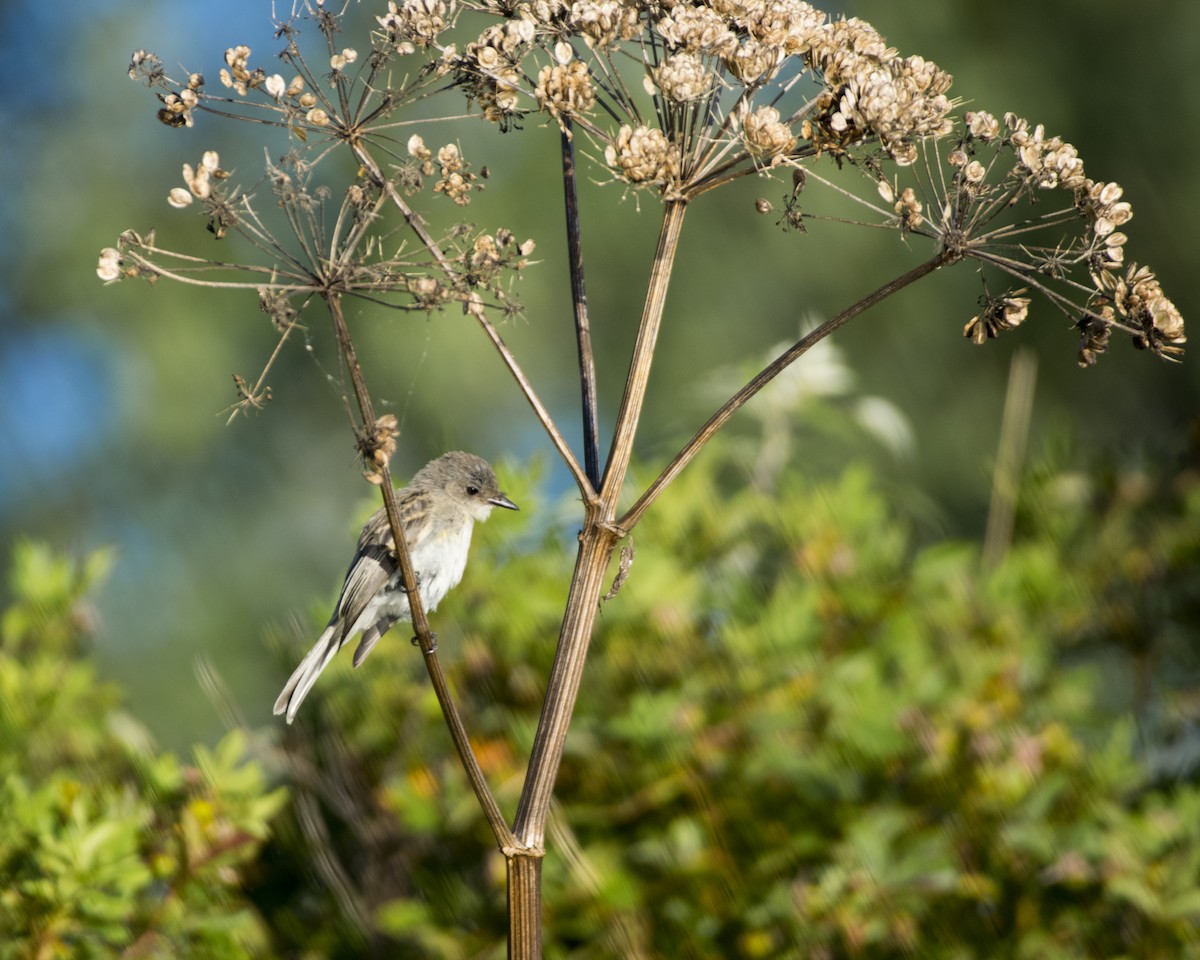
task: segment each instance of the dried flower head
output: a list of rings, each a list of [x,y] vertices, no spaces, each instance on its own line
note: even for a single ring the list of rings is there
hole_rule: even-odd
[[[1078,365],[1085,368],[1095,364],[1100,354],[1106,352],[1113,326],[1113,312],[1111,307],[1104,306],[1095,314],[1087,313],[1076,322],[1076,326],[1080,331],[1080,339],[1078,353]]]
[[[401,53],[411,53],[414,47],[427,47],[435,43],[442,32],[446,31],[451,18],[450,5],[442,0],[404,0],[399,4],[389,0],[387,14],[377,18],[387,43]]]
[[[488,174],[472,171],[457,143],[429,146],[401,111],[434,96],[465,95],[468,105],[507,132],[528,121],[555,122],[584,159],[602,158],[613,181],[675,201],[688,201],[740,177],[791,172],[792,192],[783,196],[779,225],[801,233],[821,213],[806,181],[850,191],[822,175],[858,177],[882,225],[934,243],[941,262],[970,258],[980,264],[985,284],[1001,273],[1000,298],[987,293],[963,333],[977,343],[1023,323],[1036,293],[1058,306],[1080,332],[1079,362],[1093,364],[1117,328],[1162,357],[1176,357],[1185,342],[1182,317],[1151,271],[1125,260],[1131,208],[1118,184],[1089,178],[1075,146],[1016,115],[969,111],[955,132],[950,75],[920,56],[901,56],[874,27],[859,18],[832,18],[799,0],[390,0],[370,36],[370,50],[342,45],[342,13],[317,2],[281,26],[280,72],[267,75],[244,44],[226,48],[219,88],[210,94],[198,73],[173,82],[152,53],[136,51],[128,72],[155,87],[159,119],[172,127],[189,128],[206,114],[269,122],[291,137],[293,149],[269,164],[262,188],[271,204],[223,185],[217,154],[207,152],[167,197],[172,206],[200,208],[217,237],[235,229],[270,261],[254,267],[252,281],[289,310],[292,296],[357,295],[407,310],[432,311],[456,303],[473,316],[517,311],[511,280],[528,263],[533,243],[517,243],[511,232],[458,225],[437,238],[414,201],[440,196],[465,206]],[[148,278],[205,269],[190,259],[162,263],[171,256],[134,234],[102,252],[96,271],[104,282],[139,274]],[[345,189],[330,190],[312,169],[342,147],[352,153],[357,174]],[[311,17],[322,35],[320,53],[305,61],[297,23]],[[398,243],[379,228],[391,207],[417,236]],[[281,210],[286,229],[272,235],[267,220]],[[772,204],[760,199],[755,209],[772,213]],[[298,326],[289,316],[279,336]]]
[[[995,338],[1000,332],[1013,329],[1026,319],[1031,299],[1022,295],[1028,291],[1021,289],[986,301],[982,312],[970,320],[964,328],[963,335],[977,344],[983,344],[987,338]]]
[[[628,40],[637,35],[640,29],[639,23],[642,12],[638,3],[615,0],[579,0],[570,4],[567,21],[572,31],[578,33],[589,46],[606,47],[622,40]]]
[[[471,173],[462,157],[458,146],[454,144],[447,144],[438,151],[436,159],[440,176],[433,189],[435,193],[443,194],[453,200],[455,204],[462,206],[470,203],[470,194],[472,190],[482,189],[482,185],[478,184],[475,174]]]
[[[248,63],[252,52],[250,46],[241,45],[226,49],[224,58],[227,66],[219,71],[219,78],[223,86],[234,89],[240,96],[246,97],[250,88],[256,87],[265,82],[266,74],[261,68],[250,70]]]
[[[108,247],[101,250],[96,270],[98,277],[106,283],[114,282],[122,277],[123,273],[122,269],[123,263],[120,251],[115,248]]]
[[[186,88],[175,93],[159,94],[163,107],[158,113],[158,119],[167,126],[176,127],[191,127],[194,123],[194,117],[193,113],[198,103],[198,97],[194,89]]]
[[[636,128],[623,126],[618,133],[615,143],[607,148],[605,155],[608,165],[617,170],[624,179],[631,183],[665,183],[675,179],[679,171],[679,151],[659,129],[643,125]]]
[[[357,446],[358,451],[366,466],[364,476],[369,482],[378,484],[383,482],[383,470],[389,463],[396,450],[396,438],[399,434],[399,420],[392,414],[385,414],[376,419],[369,429],[364,429],[359,433]]]
[[[1113,270],[1105,270],[1095,277],[1104,305],[1111,305],[1120,319],[1133,329],[1135,346],[1172,358],[1182,354],[1182,346],[1186,341],[1183,318],[1175,305],[1163,292],[1158,280],[1149,268],[1131,263],[1123,274]]]
[[[168,203],[178,209],[185,208],[193,202],[193,198],[208,200],[212,195],[214,181],[222,180],[228,177],[228,173],[219,167],[219,156],[216,151],[206,151],[198,165],[194,168],[189,164],[185,163],[182,168],[182,174],[187,189],[176,187],[168,193]]]
[[[654,81],[659,91],[669,100],[680,103],[702,99],[710,93],[714,80],[712,72],[697,53],[683,52],[670,55],[653,72]]]
[[[757,161],[769,160],[787,153],[793,148],[797,139],[789,126],[780,120],[780,113],[776,108],[769,106],[761,106],[743,116],[741,135],[747,149],[751,156]]]
[[[924,219],[922,215],[923,205],[917,198],[914,189],[910,187],[905,187],[900,196],[894,203],[893,208],[899,218],[902,228],[906,230],[911,230],[921,225]]]
[[[330,66],[332,70],[337,71],[344,70],[346,66],[353,64],[357,59],[358,55],[356,50],[352,48],[345,48],[341,52],[330,57]]]
[[[587,64],[579,60],[542,67],[534,93],[541,108],[556,116],[568,117],[585,115],[592,109],[596,98]]]
[[[906,170],[910,186],[884,179],[877,166],[862,163],[861,172],[874,182],[885,205],[862,201],[878,210],[881,219],[907,233],[932,238],[948,260],[969,258],[981,264],[984,283],[997,274],[1022,285],[1018,291],[997,298],[985,293],[982,312],[966,324],[964,335],[981,344],[1025,320],[1033,293],[1043,295],[1081,331],[1080,363],[1090,367],[1110,342],[1106,325],[1129,333],[1135,345],[1167,359],[1177,358],[1186,342],[1181,314],[1149,269],[1126,264],[1127,233],[1119,229],[1132,219],[1132,209],[1119,185],[1086,177],[1083,161],[1075,147],[1011,112],[998,121],[991,113],[973,111],[966,114],[957,138],[944,148],[932,137],[923,141],[925,161]],[[809,166],[809,176],[829,182]]]
[[[554,117],[571,136],[579,132],[593,142],[619,180],[634,186],[656,188],[669,197],[689,198],[735,178],[826,155],[867,162],[880,150],[901,163],[912,163],[922,140],[950,133],[949,75],[921,57],[900,57],[871,26],[858,19],[833,20],[802,0],[708,0],[702,3],[637,0],[531,0],[515,5],[497,0],[475,0],[464,7],[500,17],[459,53],[446,50],[435,69],[452,71],[471,103],[507,131],[518,124],[528,101]],[[623,60],[635,57],[644,64],[644,87],[654,101],[654,112],[646,112],[625,86]],[[393,25],[392,35],[407,35]]]
[[[655,25],[657,30],[669,49],[704,54],[717,57],[728,57],[733,55],[738,45],[738,38],[728,19],[712,6],[681,4],[664,7],[664,12]]]

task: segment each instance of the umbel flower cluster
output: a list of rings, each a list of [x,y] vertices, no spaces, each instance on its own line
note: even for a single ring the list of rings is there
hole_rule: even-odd
[[[871,25],[857,18],[834,18],[800,0],[392,0],[374,16],[369,52],[343,46],[343,21],[319,4],[280,24],[282,73],[256,63],[248,45],[231,46],[213,89],[197,73],[172,81],[154,55],[139,50],[129,72],[158,90],[160,121],[190,128],[203,110],[286,129],[293,148],[267,176],[282,205],[310,205],[290,219],[300,241],[318,198],[305,187],[316,164],[338,145],[350,148],[363,170],[346,197],[338,221],[364,227],[345,235],[357,252],[342,257],[346,265],[382,250],[369,223],[389,202],[413,222],[407,200],[425,189],[462,207],[485,185],[453,138],[414,131],[404,108],[434,96],[463,94],[479,118],[510,132],[529,122],[553,123],[605,172],[601,179],[670,202],[687,202],[739,177],[784,174],[793,184],[780,224],[791,231],[822,217],[802,188],[814,181],[855,199],[904,235],[928,237],[951,260],[973,258],[985,266],[980,310],[963,332],[978,344],[1024,322],[1036,292],[1061,309],[1080,336],[1079,363],[1093,364],[1116,328],[1159,356],[1175,358],[1185,341],[1181,316],[1148,268],[1125,260],[1126,226],[1133,213],[1118,184],[1087,176],[1075,148],[1020,118],[977,111],[955,119],[950,75],[920,56],[901,56]],[[351,287],[418,296],[424,309],[452,299],[515,309],[513,298],[493,284],[482,298],[465,260],[476,240],[458,235],[455,257],[425,236],[426,261],[358,275]],[[245,194],[235,194],[205,157],[169,195],[173,206],[203,206],[211,230],[265,231]],[[106,250],[98,270],[104,279],[163,273],[128,234],[121,248]],[[297,40],[304,17],[311,17],[327,42],[319,62],[305,59]],[[861,194],[841,181],[848,167],[872,187]],[[531,246],[521,244],[503,263],[520,264]],[[760,197],[759,213],[774,208]]]
[[[858,19],[833,19],[800,0],[681,2],[674,0],[643,2],[538,0],[513,6],[511,17],[488,27],[461,52],[452,44],[441,49],[444,68],[453,73],[486,118],[508,128],[530,112],[543,111],[581,131],[595,143],[614,177],[633,186],[655,186],[668,198],[691,198],[741,173],[824,155],[846,157],[852,149],[870,145],[901,165],[915,161],[921,140],[950,133],[950,76],[920,57],[900,57],[870,25]],[[380,22],[401,46],[413,32],[401,25],[410,4],[392,5],[393,11]],[[496,9],[488,2],[475,8]]]
[[[1011,113],[1001,120],[987,112],[967,112],[962,129],[945,155],[945,175],[931,166],[915,188],[900,190],[884,179],[879,190],[904,229],[927,236],[1021,285],[995,295],[984,292],[981,311],[964,326],[964,335],[979,344],[1021,324],[1027,318],[1031,289],[1045,295],[1072,323],[1080,335],[1078,358],[1081,366],[1091,366],[1107,346],[1113,328],[1128,332],[1136,346],[1171,360],[1180,356],[1185,340],[1183,318],[1149,268],[1125,260],[1126,234],[1120,230],[1132,219],[1132,208],[1119,184],[1087,177],[1083,162],[1074,146]],[[1040,205],[1036,218],[1019,213],[1036,203]]]

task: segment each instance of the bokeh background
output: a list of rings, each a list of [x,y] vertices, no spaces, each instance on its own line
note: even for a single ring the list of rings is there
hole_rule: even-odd
[[[212,739],[220,729],[219,715],[195,677],[197,656],[209,659],[252,724],[265,723],[288,661],[267,636],[338,585],[368,492],[359,475],[326,330],[312,330],[313,352],[289,350],[269,379],[274,397],[264,413],[226,424],[234,372],[253,378],[274,346],[273,332],[251,296],[194,291],[167,283],[102,286],[93,273],[98,252],[129,226],[204,250],[196,220],[165,205],[182,164],[213,148],[244,183],[259,177],[264,151],[245,125],[220,125],[201,115],[192,130],[171,130],[155,121],[156,100],[125,73],[133,49],[154,50],[172,72],[200,71],[214,80],[228,45],[274,50],[269,4],[216,0],[203,4],[116,1],[5,5],[0,15],[4,190],[0,205],[0,544],[31,536],[78,551],[115,544],[117,565],[98,598],[100,669],[127,689],[131,708],[168,747]],[[1200,290],[1194,265],[1200,193],[1192,151],[1200,147],[1200,88],[1192,68],[1200,5],[1094,0],[1057,3],[865,0],[830,7],[867,18],[903,53],[921,53],[954,74],[956,94],[993,113],[1016,111],[1076,144],[1092,176],[1118,180],[1134,206],[1129,255],[1152,265],[1187,319],[1196,319]],[[1097,367],[1083,372],[1074,363],[1075,336],[1041,303],[1022,330],[977,349],[959,335],[979,290],[969,268],[933,278],[852,324],[835,339],[862,392],[889,400],[911,423],[913,441],[905,455],[886,454],[888,482],[920,522],[920,538],[977,537],[982,532],[1012,350],[1028,345],[1040,359],[1031,451],[1057,448],[1066,464],[1168,459],[1188,442],[1200,396],[1196,363],[1169,366],[1116,342]],[[752,207],[758,194],[779,203],[783,186],[747,181],[705,198],[691,214],[638,454],[650,462],[669,453],[709,413],[715,399],[704,385],[734,361],[748,361],[918,260],[893,234],[817,225],[807,236],[783,235]],[[512,469],[548,452],[547,442],[486,344],[461,318],[379,315],[358,313],[369,382],[404,426],[394,470],[402,477],[445,449],[468,448]],[[537,240],[541,263],[521,281],[527,312],[503,333],[562,423],[575,423],[576,401],[556,162],[557,132],[533,121],[517,136],[483,130],[490,166],[520,169],[519,189],[484,193],[471,214]],[[611,421],[657,228],[654,206],[588,187],[582,212],[605,420]],[[837,468],[838,453],[812,452],[814,470]],[[548,490],[566,488],[551,466]]]

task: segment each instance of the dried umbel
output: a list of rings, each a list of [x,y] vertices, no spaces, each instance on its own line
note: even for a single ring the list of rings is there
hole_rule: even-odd
[[[678,103],[701,100],[712,92],[714,78],[700,55],[686,51],[673,54],[665,59],[662,64],[653,70],[654,84],[666,99]]]
[[[779,111],[773,107],[761,106],[746,115],[742,121],[742,138],[749,153],[758,161],[766,161],[787,154],[794,146],[797,139],[789,126],[781,121]]]
[[[1158,280],[1149,268],[1131,263],[1123,274],[1113,270],[1102,271],[1095,278],[1101,294],[1100,302],[1113,308],[1123,324],[1133,328],[1134,345],[1168,357],[1175,357],[1182,354],[1182,345],[1186,342],[1183,319],[1175,304],[1164,294]]]
[[[656,128],[643,125],[636,128],[625,126],[619,130],[615,143],[606,148],[606,160],[610,167],[616,168],[627,181],[633,184],[651,183],[668,184],[675,180],[679,171],[679,150],[662,131]]]
[[[399,53],[405,54],[412,53],[416,47],[428,47],[434,44],[449,25],[451,20],[451,5],[442,0],[403,0],[398,4],[393,0],[389,0],[387,14],[377,17],[385,42],[393,47]]]
[[[959,132],[944,150],[936,139],[924,140],[925,161],[910,168],[911,186],[882,178],[878,170],[864,164],[862,170],[875,181],[885,206],[876,208],[884,221],[907,233],[930,238],[951,258],[977,260],[985,283],[997,274],[1021,287],[1000,297],[984,294],[982,311],[965,325],[964,336],[980,345],[1017,326],[1028,317],[1033,294],[1041,294],[1081,331],[1080,363],[1090,367],[1106,349],[1112,328],[1129,333],[1134,345],[1168,359],[1177,359],[1186,341],[1182,317],[1150,269],[1126,264],[1127,235],[1122,229],[1132,220],[1133,210],[1118,184],[1089,177],[1076,147],[1011,113],[1000,119],[985,111],[966,112]],[[809,175],[826,181],[809,166]]]
[[[399,421],[394,414],[385,414],[377,419],[370,428],[361,430],[358,435],[358,451],[366,467],[364,478],[377,485],[383,482],[383,471],[388,465],[397,448],[396,438],[399,434]]]
[[[640,19],[645,10],[641,4],[616,0],[578,0],[567,5],[567,23],[588,45],[603,48],[611,46],[619,41],[630,40],[638,34]]]
[[[486,167],[475,172],[455,142],[435,147],[409,130],[397,142],[398,112],[432,95],[459,92],[483,118],[510,132],[530,118],[557,124],[581,157],[602,162],[609,182],[683,203],[743,176],[791,175],[794,186],[777,221],[784,230],[802,233],[821,216],[817,199],[798,200],[807,175],[843,194],[851,191],[831,177],[860,174],[873,189],[857,200],[877,211],[881,223],[915,240],[929,238],[942,261],[976,260],[985,286],[981,310],[964,327],[968,339],[982,344],[1025,321],[1039,296],[1051,302],[1080,333],[1080,361],[1090,365],[1105,350],[1114,329],[1128,334],[1136,346],[1173,360],[1187,342],[1179,311],[1147,267],[1127,263],[1128,228],[1134,211],[1119,184],[1090,176],[1075,146],[1017,115],[969,110],[955,126],[950,76],[924,57],[899,54],[874,27],[859,18],[832,18],[802,0],[392,0],[377,18],[368,54],[342,45],[340,16],[322,8],[312,15],[327,40],[318,70],[303,62],[293,22],[282,25],[284,71],[268,74],[244,43],[226,49],[217,94],[209,94],[199,73],[171,81],[155,55],[135,52],[129,74],[158,88],[161,121],[185,129],[216,99],[225,115],[240,106],[285,128],[297,143],[323,152],[330,143],[377,147],[390,163],[362,170],[363,181],[346,192],[340,219],[357,226],[347,241],[361,246],[346,262],[315,264],[296,284],[331,273],[349,289],[392,289],[407,299],[405,308],[433,310],[458,300],[473,314],[494,305],[509,315],[516,307],[500,276],[524,263],[524,256],[495,231],[466,230],[446,236],[450,254],[435,265],[386,256],[370,228],[389,198],[428,195],[464,207],[483,186]],[[168,196],[173,207],[202,207],[217,237],[236,229],[273,248],[247,196],[229,188],[215,154],[205,154]],[[306,187],[310,171],[300,149],[267,177],[279,206],[313,227],[322,198]],[[132,242],[106,251],[96,269],[105,280],[158,275]],[[325,237],[307,247],[326,249]]]
[[[168,195],[168,203],[178,209],[189,206],[195,198],[206,200],[212,198],[214,181],[219,181],[228,178],[228,173],[219,167],[219,156],[216,151],[206,151],[196,168],[186,162],[182,168],[183,178],[188,190],[177,187],[172,189]]]
[[[508,130],[534,107],[562,121],[567,118],[600,149],[615,179],[632,187],[655,188],[671,199],[695,196],[736,177],[829,154],[841,159],[865,159],[878,150],[900,163],[912,163],[921,140],[950,133],[949,76],[921,57],[901,58],[867,23],[855,19],[834,21],[802,0],[680,2],[592,0],[567,4],[545,0],[506,7],[488,0],[464,7],[510,17],[488,27],[450,59],[459,84],[486,117]],[[630,57],[643,61],[645,89],[654,101],[654,111],[645,111],[624,83],[624,64]]]

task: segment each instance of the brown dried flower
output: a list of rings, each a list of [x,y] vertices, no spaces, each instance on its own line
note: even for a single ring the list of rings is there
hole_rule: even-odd
[[[1022,289],[997,297],[988,299],[981,314],[974,317],[964,326],[963,335],[977,344],[982,344],[987,339],[997,337],[1001,331],[1013,329],[1026,319],[1031,299],[1022,295],[1028,291]]]

